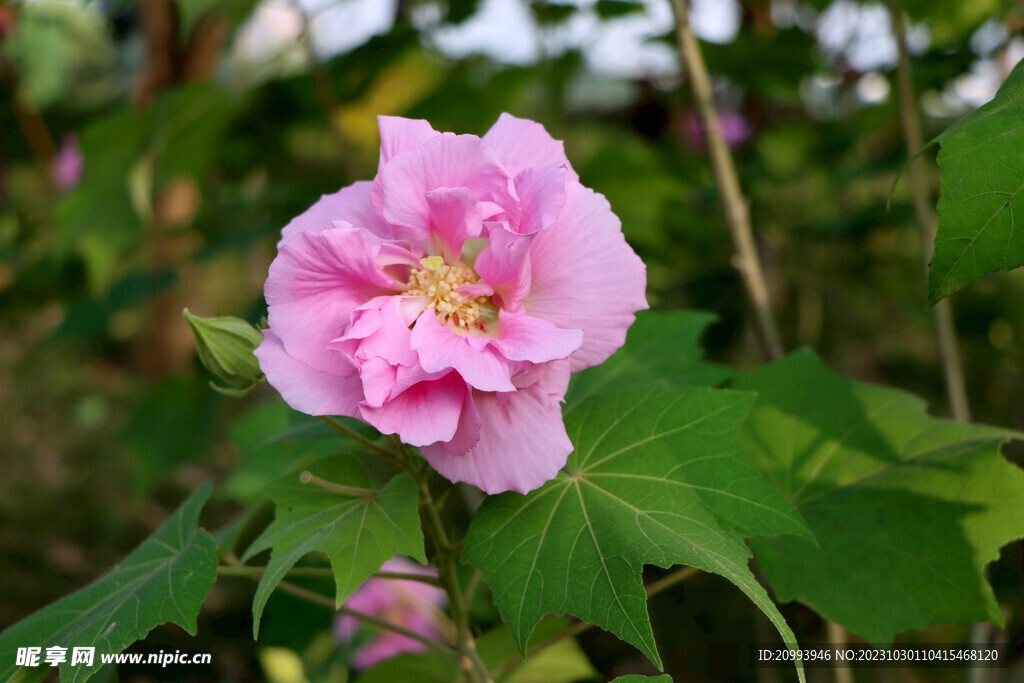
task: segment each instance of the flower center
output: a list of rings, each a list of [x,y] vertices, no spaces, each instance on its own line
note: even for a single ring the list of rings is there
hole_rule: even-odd
[[[452,322],[459,328],[467,330],[481,318],[482,308],[489,305],[487,296],[465,297],[455,290],[460,287],[476,283],[477,279],[471,268],[460,262],[453,266],[445,265],[441,256],[432,256],[421,259],[422,269],[412,270],[404,295],[428,296],[430,300],[429,306],[434,309],[438,319],[444,325]]]

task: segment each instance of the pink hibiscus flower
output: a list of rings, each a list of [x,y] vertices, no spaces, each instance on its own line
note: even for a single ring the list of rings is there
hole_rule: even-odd
[[[437,638],[443,630],[441,623],[444,618],[440,610],[445,601],[445,594],[441,589],[419,581],[383,578],[370,578],[355,591],[344,603],[345,607],[380,618],[426,637]],[[353,655],[352,662],[357,669],[367,669],[382,661],[403,653],[423,652],[427,647],[420,642],[393,631],[381,630],[378,634],[358,648]],[[431,569],[397,556],[381,566],[381,571],[437,576]],[[334,633],[339,640],[350,641],[358,629],[360,622],[352,616],[339,614],[335,620]]]
[[[435,469],[450,480],[470,483],[489,493],[533,490],[555,476],[573,448],[562,423],[561,405],[571,372],[602,362],[621,346],[636,311],[645,308],[645,267],[623,239],[620,223],[603,197],[581,185],[562,148],[538,123],[503,114],[484,137],[437,132],[425,121],[380,116],[381,150],[377,177],[327,195],[285,227],[265,286],[270,325],[256,354],[267,379],[293,408],[312,415],[351,415],[418,448]]]

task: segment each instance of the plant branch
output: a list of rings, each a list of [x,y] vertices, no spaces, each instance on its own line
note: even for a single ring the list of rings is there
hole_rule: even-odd
[[[317,417],[323,422],[346,436],[391,459],[395,457],[393,453],[372,440],[365,437],[357,432],[331,417],[322,415]]]
[[[493,683],[493,678],[477,652],[470,625],[468,612],[462,590],[459,584],[456,569],[457,545],[451,544],[439,515],[438,508],[431,494],[428,483],[428,471],[414,469],[411,459],[406,457],[404,461],[410,474],[414,476],[418,485],[420,510],[424,518],[424,529],[434,549],[434,562],[441,584],[447,595],[450,609],[456,630],[456,649],[459,654],[459,665],[468,681],[472,683]]]
[[[723,137],[714,105],[710,80],[697,39],[691,31],[686,0],[670,0],[675,15],[678,50],[687,72],[702,122],[711,164],[735,250],[734,265],[738,270],[751,303],[764,355],[770,361],[783,354],[781,338],[772,312],[769,292],[759,258],[750,220],[748,201],[743,195],[729,148]]]
[[[906,30],[902,9],[898,0],[889,0],[888,4],[899,53],[897,68],[897,85],[901,126],[909,160],[908,174],[913,200],[914,212],[920,235],[922,255],[926,274],[936,233],[936,219],[932,206],[924,165],[924,159],[913,157],[925,146],[919,111],[910,74],[910,61],[906,46]],[[936,328],[951,415],[956,421],[970,422],[970,411],[963,369],[951,307],[948,296],[934,306]]]
[[[396,572],[377,572],[372,575],[376,578],[398,580],[406,580],[417,581],[439,587],[442,587],[440,580],[432,576],[412,573]]]
[[[457,661],[459,657],[457,651],[451,647],[415,632],[382,619],[360,612],[343,607],[336,607],[334,600],[328,597],[282,580],[278,585],[279,589],[303,600],[352,617],[369,624],[395,632],[417,641],[445,657]]]
[[[563,630],[528,648],[523,658],[513,657],[507,660],[495,670],[495,678],[498,680],[526,659],[566,638],[573,637],[582,633],[593,627],[593,623],[580,621],[572,624]],[[645,592],[648,599],[669,588],[697,574],[700,570],[694,567],[683,566],[664,577],[649,584],[645,588]]]
[[[265,573],[266,567],[255,566],[251,567],[247,566],[234,566],[220,565],[216,568],[218,576],[232,576],[252,578],[259,578]],[[330,568],[322,567],[293,567],[286,572],[287,576],[295,577],[314,578],[331,578],[335,575]]]
[[[394,572],[375,572],[372,577],[384,579],[416,581],[440,587],[440,581],[433,576],[410,573]],[[260,577],[265,573],[266,567],[252,566],[237,566],[219,565],[217,569],[217,574],[223,576]],[[334,578],[333,569],[326,567],[293,567],[286,572],[286,576],[313,578]]]

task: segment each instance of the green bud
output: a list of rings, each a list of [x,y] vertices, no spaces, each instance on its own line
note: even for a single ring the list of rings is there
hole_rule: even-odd
[[[233,396],[245,396],[265,379],[253,352],[263,339],[262,333],[244,320],[233,317],[217,317],[205,318],[192,315],[186,307],[182,314],[193,331],[197,344],[197,349],[201,362],[209,371],[229,386],[223,386],[210,382],[211,387],[221,393]]]

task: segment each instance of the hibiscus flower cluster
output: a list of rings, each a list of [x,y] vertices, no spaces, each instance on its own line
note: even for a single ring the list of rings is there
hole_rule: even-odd
[[[379,118],[381,145],[377,176],[325,196],[285,227],[265,285],[269,326],[256,353],[266,378],[293,408],[311,415],[349,415],[418,448],[434,469],[450,480],[471,483],[488,493],[532,491],[555,476],[573,449],[562,422],[561,405],[572,372],[600,363],[621,346],[636,311],[646,308],[644,265],[624,240],[620,223],[603,196],[583,186],[566,158],[564,148],[537,123],[504,114],[483,137],[436,132],[427,121],[387,117]]]

